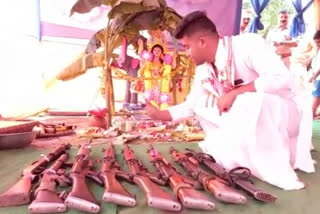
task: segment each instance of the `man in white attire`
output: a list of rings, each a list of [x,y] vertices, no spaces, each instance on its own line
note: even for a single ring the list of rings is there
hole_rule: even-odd
[[[280,10],[278,14],[278,26],[275,27],[270,29],[267,36],[266,40],[272,45],[275,52],[281,59],[287,67],[288,68],[290,68],[290,57],[292,52],[292,48],[297,47],[298,44],[296,40],[295,42],[290,35],[290,31],[288,27],[289,13],[287,10]]]
[[[304,184],[300,182],[294,170],[298,168],[307,172],[315,172],[310,152],[311,137],[310,133],[300,133],[300,120],[304,117],[303,112],[296,103],[298,98],[292,78],[290,73],[281,61],[261,37],[255,34],[247,34],[231,37],[220,37],[216,30],[215,24],[208,18],[204,12],[196,11],[186,16],[176,29],[175,36],[184,46],[190,56],[197,65],[196,72],[191,90],[185,102],[163,111],[158,110],[150,105],[145,106],[147,113],[152,119],[171,120],[176,121],[196,116],[199,120],[207,135],[205,140],[199,144],[203,151],[209,153],[221,164],[228,169],[239,166],[248,167],[254,176],[279,187],[289,190],[303,188]]]

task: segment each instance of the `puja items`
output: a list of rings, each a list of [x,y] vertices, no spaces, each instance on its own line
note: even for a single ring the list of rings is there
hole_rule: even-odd
[[[90,120],[90,121],[89,125],[92,126],[101,128],[106,129],[107,129],[111,126],[110,125],[105,118],[107,113],[108,113],[108,109],[106,108],[96,108],[98,109],[89,110],[89,112],[92,116]]]
[[[186,142],[193,141],[199,141],[204,140],[205,136],[205,135],[201,128],[197,126],[191,126],[184,124],[179,124],[175,130],[176,131],[172,132],[172,137],[176,139],[177,140],[188,141]]]
[[[50,137],[66,135],[73,134],[75,129],[76,129],[76,126],[72,125],[68,125],[64,123],[50,124],[44,123],[40,123],[38,127],[35,128],[35,131],[37,131],[37,137]]]
[[[125,120],[127,121],[122,120],[124,121],[119,121],[118,125],[118,129],[123,132],[128,132],[132,131],[134,126],[134,122],[133,121]]]
[[[97,127],[89,127],[89,128],[77,131],[77,134],[82,137],[90,137],[97,138],[104,137],[105,135],[105,129]]]
[[[160,132],[166,129],[174,127],[172,122],[161,121],[149,120],[144,120],[142,121],[138,121],[136,124],[135,129],[138,131],[155,132]]]

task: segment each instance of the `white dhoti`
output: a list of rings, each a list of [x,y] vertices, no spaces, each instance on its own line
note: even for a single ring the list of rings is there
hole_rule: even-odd
[[[218,127],[207,132],[207,136],[204,142],[200,142],[200,146],[204,152],[211,154],[219,163],[229,170],[235,167],[240,166],[246,167],[250,169],[253,175],[267,182],[287,190],[298,189],[305,187],[300,181],[294,171],[295,167],[308,172],[314,171],[310,152],[307,151],[310,147],[311,142],[306,141],[302,143],[303,137],[302,135],[299,140],[300,117],[304,118],[300,110],[296,108],[296,104],[292,101],[284,99],[278,96],[264,93],[247,93],[238,96],[229,112],[222,114],[219,121]],[[302,147],[304,151],[299,151]]]
[[[312,132],[312,116],[310,95],[302,94],[306,91],[297,86],[292,75],[262,38],[254,34],[249,34],[231,38],[222,38],[219,42],[215,58],[216,72],[212,64],[206,63],[198,66],[191,90],[185,102],[169,109],[172,120],[177,121],[194,115],[198,118],[207,135],[206,139],[200,145],[204,152],[211,154],[219,163],[229,170],[235,167],[241,166],[249,168],[254,176],[281,188],[288,190],[304,188],[304,184],[300,182],[294,170],[298,169],[308,172],[314,172],[314,167],[310,151]],[[257,92],[249,92],[238,95],[229,111],[224,113],[220,117],[217,105],[217,99],[227,93],[225,83],[235,83],[241,79],[244,85],[253,83]]]

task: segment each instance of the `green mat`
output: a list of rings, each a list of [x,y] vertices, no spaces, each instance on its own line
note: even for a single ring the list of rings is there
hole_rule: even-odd
[[[279,198],[275,204],[264,204],[249,198],[247,205],[233,205],[220,203],[213,198],[211,194],[203,192],[208,196],[216,203],[217,209],[213,211],[184,210],[179,213],[212,213],[235,214],[241,213],[258,214],[314,214],[319,213],[320,207],[320,188],[319,163],[316,167],[316,173],[309,174],[298,171],[299,178],[308,185],[306,189],[295,191],[285,191],[260,181],[256,181],[256,185],[276,195]],[[16,182],[20,175],[21,170],[39,157],[40,154],[45,154],[49,151],[29,147],[24,149],[9,150],[5,151],[0,151],[0,192],[4,191]],[[106,203],[102,203],[100,213],[106,213],[110,214],[117,213],[123,214],[152,213],[169,213],[151,208],[146,206],[146,199],[143,193],[137,186],[122,182],[121,183],[127,190],[136,196],[137,200],[137,206],[133,208],[122,207]],[[320,122],[315,120],[313,128],[314,135],[313,142],[317,151],[312,152],[313,158],[320,163],[319,150],[320,152]],[[148,167],[150,171],[154,171],[154,168],[148,160],[146,153],[146,145],[132,145],[131,147],[135,152],[136,156]],[[4,208],[0,208],[0,214],[13,214],[28,213],[26,204],[23,206]],[[88,184],[90,189],[98,200],[101,200],[104,189],[89,180]],[[169,144],[161,144],[154,146],[171,162],[173,161],[168,153]],[[97,145],[92,148],[92,158],[96,159],[101,158],[102,154],[101,150],[107,145]],[[176,143],[172,145],[179,150],[183,150],[186,146],[199,151],[197,144],[190,144]],[[125,163],[120,154],[122,146],[117,146],[116,149],[117,158],[122,168],[127,170]],[[72,148],[70,160],[72,160],[78,148]],[[83,213],[78,211],[70,209],[67,213]],[[183,172],[179,166],[175,165],[182,172]],[[98,170],[100,164],[96,163]],[[168,191],[172,192],[169,188],[165,187]]]

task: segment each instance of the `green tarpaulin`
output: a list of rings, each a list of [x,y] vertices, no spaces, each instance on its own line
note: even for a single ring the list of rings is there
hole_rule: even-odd
[[[217,204],[217,209],[213,211],[184,210],[179,213],[212,213],[235,214],[241,213],[256,214],[315,214],[320,212],[320,181],[319,164],[316,167],[316,173],[309,174],[298,171],[299,178],[307,184],[307,188],[302,190],[294,191],[285,191],[260,181],[255,182],[258,186],[276,195],[279,198],[275,204],[264,204],[249,198],[248,204],[244,205],[233,205],[220,203],[213,198],[211,194],[205,193]],[[31,146],[27,148],[3,151],[0,151],[0,192],[3,192],[17,181],[23,168],[33,162],[41,154],[46,154],[50,150],[39,149]],[[102,203],[100,213],[106,213],[110,214],[117,213],[123,214],[160,213],[169,213],[146,207],[146,200],[142,191],[136,186],[123,182],[121,182],[127,190],[136,196],[137,200],[137,206],[133,208],[127,208],[105,203]],[[161,152],[173,163],[168,151],[169,146],[172,145],[180,151],[187,147],[197,150],[200,150],[196,144],[175,143],[177,144],[161,144],[154,146]],[[135,152],[136,156],[145,164],[150,171],[154,171],[154,168],[148,160],[146,152],[146,145],[130,145]],[[319,120],[314,123],[314,133],[313,142],[317,150],[312,153],[314,159],[319,163],[320,159],[319,155],[320,147],[320,137]],[[28,213],[27,205],[0,209],[0,214],[13,214]],[[103,192],[103,188],[88,180],[89,188],[93,192],[97,199],[101,201]],[[94,145],[91,154],[93,159],[98,159],[102,157],[102,149],[108,145]],[[116,146],[116,154],[122,168],[127,170],[123,159],[121,153],[122,146]],[[68,160],[72,160],[78,148],[73,147],[71,151],[71,156]],[[78,211],[70,209],[67,213],[83,213]],[[95,162],[98,170],[100,164]],[[183,172],[180,168],[176,165],[179,170]],[[167,190],[171,191],[168,187]]]

